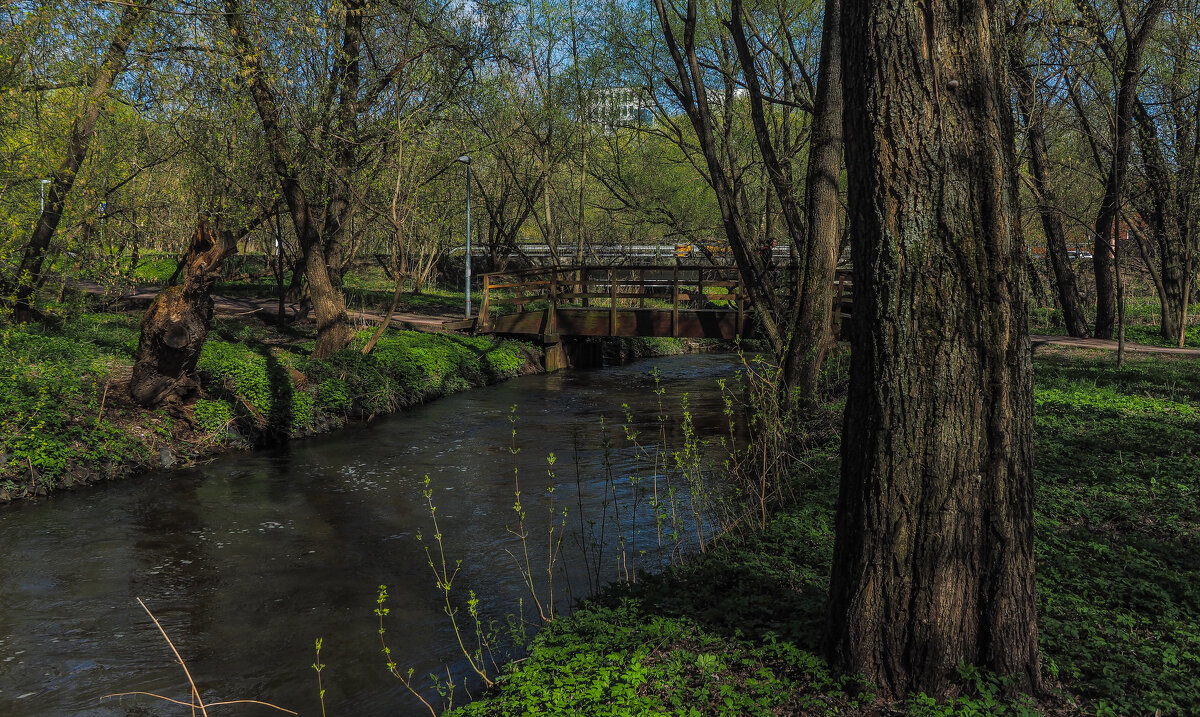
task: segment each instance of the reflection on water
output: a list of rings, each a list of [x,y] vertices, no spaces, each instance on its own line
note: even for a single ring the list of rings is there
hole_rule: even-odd
[[[206,701],[259,698],[306,714],[319,713],[313,646],[322,637],[322,676],[331,715],[404,714],[418,705],[386,671],[374,611],[377,585],[389,585],[388,642],[402,671],[414,666],[417,676],[462,665],[423,549],[433,531],[421,491],[424,476],[429,475],[449,559],[464,561],[454,588],[458,598],[473,589],[490,615],[515,612],[524,587],[514,559],[513,468],[518,471],[534,554],[545,560],[547,488],[555,482],[554,502],[569,511],[560,572],[555,579],[559,605],[587,593],[590,571],[609,581],[623,569],[608,525],[608,545],[585,562],[579,548],[589,546],[587,521],[602,523],[606,473],[628,492],[628,475],[647,473],[635,463],[622,428],[625,403],[645,444],[659,434],[659,401],[674,415],[684,392],[699,435],[717,435],[725,424],[714,379],[734,374],[738,359],[725,355],[693,355],[644,361],[622,367],[528,377],[452,397],[331,436],[56,497],[45,504],[16,504],[0,512],[0,716],[188,714],[190,710],[143,697],[100,698],[137,689],[186,700],[187,679],[135,598],[145,600],[181,652]],[[637,550],[655,547],[654,528],[643,510]],[[658,366],[665,397],[656,396],[653,366]],[[264,708],[225,708],[236,714],[272,713]],[[641,564],[652,568],[659,560],[651,549]],[[550,477],[546,457],[551,451],[558,457]],[[517,405],[515,454],[511,406]],[[678,440],[676,414],[666,429]]]

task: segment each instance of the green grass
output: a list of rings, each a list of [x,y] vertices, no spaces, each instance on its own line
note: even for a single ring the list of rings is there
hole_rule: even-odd
[[[137,347],[140,317],[132,314],[78,314],[66,319],[60,328],[0,325],[0,489],[7,497],[46,492],[73,482],[128,473],[153,464],[161,447],[184,459],[227,447],[238,448],[323,432],[351,420],[367,418],[454,392],[515,376],[527,367],[527,347],[519,342],[405,331],[388,331],[368,357],[360,352],[372,331],[361,331],[351,346],[323,361],[311,359],[312,330],[279,330],[252,319],[217,318],[197,364],[203,391],[194,403],[171,412],[147,411],[128,402],[121,381],[109,382],[114,375],[127,376]]]
[[[1038,361],[1037,484],[1040,620],[1047,667],[1071,689],[1122,714],[1150,713],[1159,708],[1166,714],[1200,713],[1200,361],[1137,359],[1118,370],[1110,360],[1051,357]]]
[[[131,355],[136,346],[136,325],[122,317],[84,316],[61,331],[49,331],[28,327],[0,326],[0,424],[0,489],[11,494],[45,492],[62,483],[72,484],[77,477],[89,472],[112,473],[114,463],[142,463],[150,456],[139,440],[116,427],[102,412],[105,383],[113,368],[131,365]]]
[[[165,284],[175,272],[179,262],[179,256],[153,254],[141,257],[130,278],[135,284]]]
[[[1060,713],[1114,715],[1200,713],[1200,361],[1137,357],[1118,370],[1111,357],[1047,352],[1036,360],[1036,537],[1040,641],[1046,675],[1063,695],[1052,702]],[[509,666],[493,692],[459,710],[458,715],[574,714],[876,714],[870,695],[854,695],[818,658],[831,560],[838,463],[834,444],[808,455],[795,483],[800,505],[773,515],[764,532],[739,537],[686,564],[628,587],[613,586],[572,615],[555,621],[534,639],[528,659]],[[1028,698],[1005,700],[1000,680],[963,666],[964,696],[946,703],[917,694],[892,709],[913,716],[1037,714]]]

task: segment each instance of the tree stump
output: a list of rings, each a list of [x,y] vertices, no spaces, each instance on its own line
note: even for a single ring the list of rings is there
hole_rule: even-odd
[[[226,257],[236,252],[236,245],[224,240],[223,235],[201,217],[184,263],[184,283],[165,289],[155,298],[142,319],[139,343],[128,394],[136,403],[148,407],[181,402],[193,395],[200,385],[194,371],[207,336],[214,309],[211,291],[219,275],[221,264]]]

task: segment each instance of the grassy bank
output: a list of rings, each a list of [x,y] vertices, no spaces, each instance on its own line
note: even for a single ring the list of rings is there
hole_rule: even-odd
[[[1047,350],[1036,360],[1036,526],[1040,638],[1045,672],[1056,693],[1036,705],[1026,699],[1005,701],[998,680],[963,666],[964,698],[945,704],[917,695],[887,714],[931,715],[1076,714],[1085,715],[1200,714],[1200,401],[1200,361],[1139,357],[1117,370],[1112,356]],[[554,621],[536,637],[527,659],[509,666],[493,692],[457,711],[462,715],[575,714],[600,715],[688,715],[881,714],[870,693],[853,691],[818,657],[833,539],[833,511],[839,467],[836,440],[805,456],[795,476],[796,503],[772,516],[766,530],[734,539],[685,565],[627,587],[613,587],[570,617]]]
[[[352,420],[366,419],[440,396],[540,369],[533,349],[518,342],[404,331],[388,331],[368,357],[360,351],[371,331],[361,331],[352,346],[323,361],[311,358],[312,329],[281,330],[251,318],[217,318],[198,365],[203,392],[193,404],[169,410],[145,410],[128,402],[125,393],[138,340],[140,314],[75,314],[58,329],[6,325],[0,329],[0,500],[45,494],[60,488],[166,465],[176,465],[219,453],[328,431]]]

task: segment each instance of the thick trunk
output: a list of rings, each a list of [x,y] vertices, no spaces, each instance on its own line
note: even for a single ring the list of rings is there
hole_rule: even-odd
[[[86,159],[99,117],[109,91],[121,73],[128,47],[150,4],[130,5],[125,8],[81,112],[73,121],[67,155],[51,179],[45,205],[24,252],[15,280],[15,293],[14,310],[16,321],[26,321],[33,317],[33,297],[42,282],[41,273],[52,239],[61,220],[66,201],[81,167]]]
[[[1189,278],[1185,272],[1185,263],[1182,246],[1164,247],[1159,250],[1162,259],[1161,276],[1160,309],[1160,334],[1165,340],[1176,341],[1180,335],[1181,320],[1184,314],[1185,295]],[[1160,239],[1161,244],[1168,243]],[[1180,241],[1172,244],[1182,244]]]
[[[129,390],[130,397],[138,404],[149,407],[185,400],[200,386],[195,374],[195,368],[208,332],[213,312],[212,288],[219,276],[222,262],[229,255],[236,252],[236,243],[227,241],[202,218],[185,259],[185,276],[183,284],[169,287],[160,292],[144,315]]]
[[[1017,222],[1016,177],[1000,21],[1004,8],[993,0],[958,0],[934,8],[869,0],[846,0],[843,24],[846,105],[845,131],[854,257],[854,326],[850,389],[846,410],[826,645],[832,664],[843,673],[861,675],[892,698],[917,689],[939,697],[954,692],[958,665],[975,664],[1014,677],[1024,690],[1041,687],[1035,616],[1032,487],[1032,376],[1024,272],[1025,250]]]
[[[1074,270],[1068,254],[1066,236],[1058,206],[1058,200],[1050,176],[1050,162],[1044,124],[1034,113],[1036,95],[1033,75],[1025,63],[1023,16],[1010,38],[1009,59],[1017,94],[1020,119],[1025,129],[1030,152],[1029,165],[1035,191],[1035,199],[1046,239],[1046,247],[1054,277],[1057,296],[1066,328],[1071,337],[1086,338],[1089,334]]]

